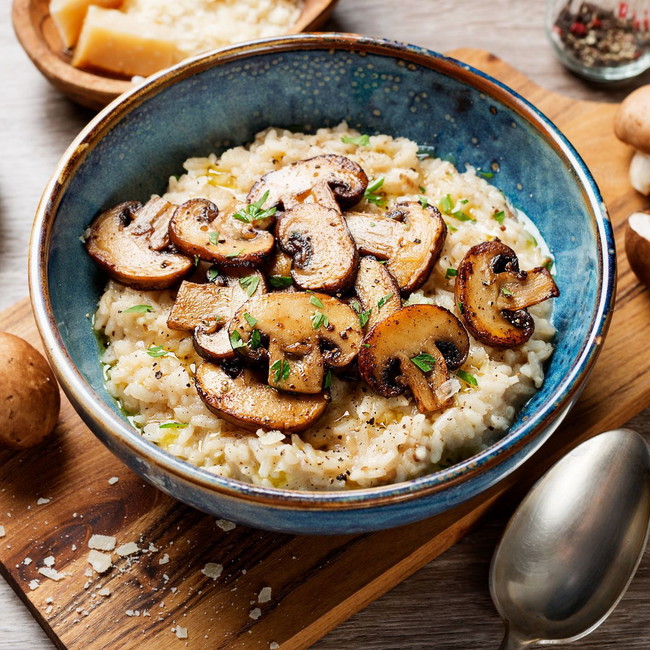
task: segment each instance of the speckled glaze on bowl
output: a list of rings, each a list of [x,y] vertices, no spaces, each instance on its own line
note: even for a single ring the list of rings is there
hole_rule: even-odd
[[[30,289],[37,322],[60,382],[78,412],[95,434],[135,472],[172,496],[209,513],[259,528],[298,533],[341,533],[369,531],[408,523],[442,512],[482,492],[516,468],[541,445],[556,428],[583,387],[606,332],[613,300],[615,265],[612,229],[596,184],[572,146],[540,112],[499,82],[464,64],[417,47],[352,35],[334,34],[267,39],[196,58],[150,80],[146,85],[115,101],[92,121],[66,152],[44,194],[35,220],[30,251]],[[466,163],[499,170],[492,181],[532,218],[554,253],[562,296],[554,302],[554,322],[558,329],[556,350],[548,366],[545,384],[524,407],[506,436],[481,453],[447,470],[394,485],[348,492],[303,492],[259,487],[216,476],[176,458],[142,438],[132,429],[104,388],[96,341],[87,315],[93,313],[106,280],[86,254],[78,238],[96,213],[123,200],[146,200],[153,192],[163,192],[167,177],[180,171],[184,159],[248,142],[256,132],[268,126],[315,128],[334,125],[343,120],[364,132],[409,137],[462,167]],[[561,215],[571,214],[570,231]]]

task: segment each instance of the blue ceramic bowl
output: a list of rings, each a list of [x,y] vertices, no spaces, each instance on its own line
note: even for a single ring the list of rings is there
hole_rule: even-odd
[[[606,332],[614,293],[615,261],[611,226],[594,179],[570,144],[546,117],[506,86],[466,65],[414,46],[350,35],[332,34],[268,39],[201,56],[153,78],[142,87],[116,100],[93,120],[66,152],[43,196],[34,225],[30,256],[31,295],[37,322],[61,385],[85,422],[110,449],[140,476],[174,497],[204,511],[256,527],[296,533],[342,533],[367,531],[405,524],[445,511],[485,490],[521,464],[553,432],[581,390]],[[95,338],[87,314],[93,312],[106,280],[79,244],[79,236],[96,213],[127,198],[145,200],[153,193],[164,191],[166,178],[179,170],[184,159],[250,141],[255,133],[270,125],[310,129],[338,124],[342,119],[363,132],[404,136],[434,148],[437,155],[486,169],[496,162],[500,170],[492,181],[531,216],[555,255],[562,296],[553,303],[558,342],[542,389],[526,404],[506,436],[480,454],[446,470],[403,483],[359,491],[311,493],[258,487],[219,477],[181,461],[142,438],[133,430],[104,388]]]

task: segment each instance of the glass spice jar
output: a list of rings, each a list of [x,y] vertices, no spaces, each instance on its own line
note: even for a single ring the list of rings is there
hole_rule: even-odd
[[[586,1],[582,0],[549,0],[547,7],[546,26],[548,36],[562,62],[571,70],[588,79],[596,81],[612,81],[630,78],[641,73],[650,67],[650,0],[623,2],[603,0]]]

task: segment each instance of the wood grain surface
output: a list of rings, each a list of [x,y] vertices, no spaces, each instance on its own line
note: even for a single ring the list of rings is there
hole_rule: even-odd
[[[501,626],[489,599],[486,583],[488,561],[505,517],[503,513],[447,553],[316,644],[320,648],[362,647],[375,648],[470,648],[497,647]],[[91,114],[71,105],[52,91],[33,69],[9,33],[8,21],[0,20],[0,47],[6,64],[0,72],[6,92],[0,105],[0,111],[10,128],[6,129],[4,148],[11,155],[0,158],[0,306],[7,306],[26,293],[24,258],[28,228],[39,194],[59,154]],[[442,50],[469,43],[495,51],[542,84],[568,94],[597,99],[619,99],[627,89],[602,90],[589,87],[567,73],[554,61],[544,40],[541,22],[543,3],[521,2],[514,8],[505,0],[484,4],[467,1],[426,3],[409,0],[379,3],[363,0],[341,1],[328,27],[397,38]],[[646,560],[622,605],[602,629],[575,646],[585,648],[647,648],[650,644],[650,625],[646,622],[650,577]],[[49,646],[39,630],[5,590],[0,592],[0,648],[22,650]],[[594,117],[589,121],[595,135],[608,128],[607,123]],[[638,428],[647,429],[647,414],[633,422]],[[628,198],[611,198],[624,212]],[[193,638],[190,647],[213,647]],[[173,636],[162,647],[176,647]],[[644,381],[633,373],[631,383]],[[608,423],[590,422],[595,428]]]

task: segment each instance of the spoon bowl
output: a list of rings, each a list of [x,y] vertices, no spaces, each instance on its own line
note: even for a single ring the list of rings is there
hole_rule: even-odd
[[[642,557],[647,541],[650,512],[650,451],[644,440],[633,431],[621,429],[601,434],[581,444],[551,468],[534,486],[513,515],[494,554],[490,570],[490,589],[493,600],[506,625],[506,636],[501,650],[515,650],[540,641],[548,644],[574,641],[592,632],[613,610],[625,591]]]

